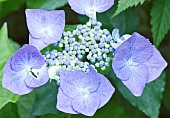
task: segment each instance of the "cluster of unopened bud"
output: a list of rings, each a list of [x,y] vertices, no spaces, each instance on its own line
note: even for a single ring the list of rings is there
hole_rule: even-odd
[[[73,70],[77,69],[87,73],[88,69],[88,65],[92,66],[93,68],[97,70],[98,69],[105,70],[110,64],[114,50],[112,44],[115,43],[115,42],[110,33],[107,29],[101,29],[102,23],[94,20],[88,22],[84,25],[78,25],[76,29],[72,31],[67,31],[63,32],[63,36],[61,40],[53,45],[54,47],[55,45],[56,49],[51,51],[52,52],[46,51],[44,55],[50,71],[52,72],[53,68],[56,76],[57,77],[53,77],[53,79],[59,79],[59,75],[56,74],[57,73],[64,70]],[[60,51],[57,51],[57,47],[64,50]]]

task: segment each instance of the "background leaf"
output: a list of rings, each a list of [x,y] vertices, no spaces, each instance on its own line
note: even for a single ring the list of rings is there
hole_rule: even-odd
[[[115,12],[116,8],[116,6],[113,6],[112,8],[107,11],[103,13],[97,14],[97,20],[101,22],[102,22],[102,28],[104,29],[108,29],[111,33],[114,28],[118,28],[120,31],[121,35],[126,34],[124,33],[128,33],[130,34],[134,32],[137,28],[139,25],[139,15],[137,11],[133,8],[127,10],[114,17],[111,17],[111,15]],[[81,15],[79,15],[80,22],[84,24],[87,22],[88,22],[89,18],[85,16]]]
[[[17,107],[17,105],[12,103],[8,103],[7,105],[0,110],[0,118],[19,118]]]
[[[121,34],[127,33],[131,33],[135,31],[137,28],[139,24],[139,18],[137,12],[133,9],[129,9],[124,12],[119,14],[119,15],[115,17],[111,17],[111,15],[114,13],[115,9],[113,6],[111,9],[101,14],[98,14],[98,17],[97,17],[99,21],[101,21],[103,25],[103,28],[106,28],[110,30],[111,32],[114,28],[118,28],[119,29]]]
[[[168,32],[168,31],[170,28],[170,15],[169,17],[170,12],[169,14],[170,8],[170,0],[154,0],[153,6],[151,12],[151,22],[152,28],[151,30],[153,34],[153,39],[154,39],[153,41],[156,46],[157,48],[165,36]]]
[[[26,1],[28,8],[32,8],[35,9],[35,8],[48,10],[52,10],[62,7],[68,3],[68,0],[28,0]]]
[[[32,92],[26,95],[21,96],[17,103],[18,109],[18,113],[20,117],[21,118],[35,118],[35,117],[31,115],[31,111],[33,104],[35,100],[35,93],[33,90]]]
[[[63,115],[52,114],[48,114],[41,117],[42,118],[63,118]]]
[[[0,45],[1,43],[0,50],[0,56],[1,54],[0,59],[0,109],[6,104],[9,102],[16,102],[18,100],[19,96],[14,94],[2,87],[2,74],[3,68],[5,64],[9,57],[13,55],[15,51],[13,47],[13,45],[11,45],[9,40],[8,39],[7,26],[6,22],[1,29],[0,34]]]
[[[64,31],[72,31],[76,29],[77,27],[77,25],[66,25],[64,29]]]
[[[0,2],[3,2],[8,0],[0,0]]]
[[[40,87],[35,89],[36,97],[35,103],[33,104],[32,113],[32,114],[37,116],[46,114],[53,113],[55,114],[60,113],[56,108],[57,97],[58,89],[57,83],[54,81],[50,82],[49,82],[44,85]]]
[[[133,96],[130,92],[123,84],[120,79],[119,80],[113,72],[112,71],[109,75],[109,77],[115,84],[115,86],[123,96],[126,99],[134,106],[135,106],[144,113],[151,118],[158,118],[159,114],[160,107],[161,103],[161,98],[162,100],[163,94],[162,96],[164,90],[165,84],[165,78],[166,76],[164,72],[157,80],[156,80],[146,85],[145,89],[142,95],[143,96],[137,97]]]
[[[1,2],[0,9],[0,17],[3,17],[9,13],[10,13],[19,9],[25,2],[25,0],[10,0],[6,1],[2,3]]]
[[[114,12],[114,16],[118,15],[120,13],[130,7],[135,6],[139,4],[143,4],[145,0],[119,0],[118,3],[118,7],[115,13]]]

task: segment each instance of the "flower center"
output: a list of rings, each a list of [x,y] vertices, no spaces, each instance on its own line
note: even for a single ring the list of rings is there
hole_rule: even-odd
[[[136,63],[131,60],[133,59],[129,59],[127,63],[128,63],[129,66],[134,66],[135,64]]]
[[[46,30],[43,32],[47,35],[50,33],[48,32],[50,31]]]
[[[94,8],[90,8],[90,12],[95,12],[95,9]]]
[[[82,88],[81,90],[80,88],[81,94],[85,97],[87,97],[89,95],[90,91],[86,88]]]
[[[31,70],[31,67],[26,67],[26,69],[24,69],[28,72],[31,72],[32,68]]]

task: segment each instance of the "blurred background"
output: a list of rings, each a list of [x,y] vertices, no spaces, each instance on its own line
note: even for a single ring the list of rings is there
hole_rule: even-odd
[[[67,0],[10,0],[0,3],[0,26],[2,26],[4,22],[7,22],[8,28],[9,37],[21,45],[28,43],[28,30],[26,24],[25,9],[29,8],[44,9],[50,10],[57,9],[61,9],[65,10],[66,14],[66,25],[85,24],[89,19],[85,16],[79,15],[73,11],[67,3]],[[102,27],[107,29],[111,32],[115,28],[119,28],[122,35],[125,34],[131,34],[134,32],[138,32],[144,36],[150,39],[151,42],[153,42],[153,38],[151,30],[151,17],[150,12],[152,8],[154,0],[146,0],[142,5],[138,5],[134,7],[128,9],[122,12],[115,17],[111,17],[115,12],[117,8],[117,0],[115,4],[112,8],[105,12],[97,15],[97,19],[103,23]],[[106,112],[105,108],[102,109],[104,114],[110,114],[108,110],[112,110],[113,105],[114,114],[107,117],[100,117],[103,118],[148,118],[145,114],[132,105],[126,100],[124,98],[120,93],[116,93],[113,97],[114,103],[106,106],[109,107]],[[166,67],[166,80],[165,91],[163,92],[163,96],[160,109],[160,113],[159,118],[170,118],[170,67]],[[20,115],[21,111],[16,109],[20,109],[22,105],[20,106],[10,103],[8,103],[0,112],[0,118],[15,118],[24,117],[24,115]],[[170,63],[170,33],[169,31],[158,48],[167,62]],[[26,102],[34,101],[35,97],[30,97],[29,100],[23,101]],[[33,116],[28,115],[27,118],[32,118]],[[114,107],[115,103],[118,106]],[[7,113],[9,115],[3,115]],[[0,46],[2,45],[4,44],[0,44]],[[169,16],[170,18],[170,11]],[[31,110],[31,105],[30,108]]]

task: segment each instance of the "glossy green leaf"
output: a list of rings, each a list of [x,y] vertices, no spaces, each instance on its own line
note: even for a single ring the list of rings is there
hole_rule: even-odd
[[[72,31],[76,29],[77,27],[77,25],[66,25],[64,29],[64,31]]]
[[[151,12],[151,20],[152,30],[151,28],[153,35],[154,43],[156,46],[157,47],[158,47],[170,28],[170,12],[169,14],[170,8],[170,0],[154,0],[153,6]]]
[[[166,76],[164,72],[157,80],[156,80],[146,85],[145,89],[142,95],[143,96],[137,97],[133,96],[130,92],[123,84],[120,79],[117,78],[113,72],[112,71],[109,75],[109,79],[110,77],[113,82],[114,82],[115,86],[123,96],[126,99],[134,106],[135,106],[144,113],[151,118],[158,118],[159,114],[159,113],[161,102],[163,95],[162,95],[164,90],[165,84],[165,78]]]
[[[130,7],[135,6],[139,4],[143,4],[145,0],[119,0],[118,3],[118,7],[115,13],[114,12],[114,16],[118,15],[120,13]]]
[[[65,6],[68,2],[68,0],[28,0],[26,1],[28,8],[39,9],[52,10]]]
[[[8,0],[0,0],[0,2],[3,2]]]
[[[7,26],[6,22],[1,29],[0,34],[0,45],[1,43],[0,50],[0,109],[6,104],[9,102],[16,102],[18,100],[19,96],[12,93],[6,89],[2,87],[2,74],[4,66],[9,57],[13,55],[15,51],[13,47],[13,46],[8,39]]]
[[[63,118],[63,113],[62,115],[52,114],[48,114],[41,117],[42,118]]]
[[[54,81],[50,82],[48,82],[48,83],[40,87],[35,89],[36,95],[36,99],[32,109],[32,114],[35,115],[42,115],[52,113],[57,114],[55,113],[60,113],[56,108],[57,97],[58,89],[57,83]]]
[[[19,9],[25,2],[25,0],[9,0],[7,1],[6,1],[1,4],[0,11],[0,17],[3,17],[9,13],[10,13]]]
[[[8,103],[7,105],[0,110],[0,118],[19,118],[18,112],[17,105],[12,103]]]
[[[20,44],[11,39],[10,40],[12,45],[15,51],[16,50],[17,50],[21,47]]]
[[[35,118],[32,114],[31,116],[31,111],[33,104],[35,100],[35,93],[33,90],[32,92],[26,95],[20,97],[20,98],[17,103],[18,109],[18,111],[20,118]]]

